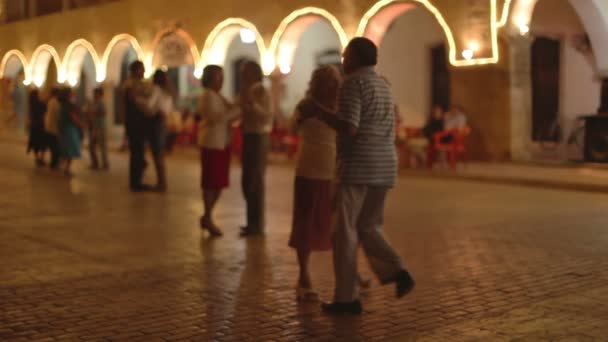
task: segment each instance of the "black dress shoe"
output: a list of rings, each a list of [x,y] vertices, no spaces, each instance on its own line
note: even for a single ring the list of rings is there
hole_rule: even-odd
[[[409,293],[414,289],[415,285],[415,281],[407,271],[402,270],[395,276],[393,281],[396,285],[396,297],[401,298]]]
[[[360,315],[363,311],[361,303],[358,299],[356,301],[345,303],[336,302],[328,303],[321,303],[322,310],[326,313],[331,314],[347,314]]]

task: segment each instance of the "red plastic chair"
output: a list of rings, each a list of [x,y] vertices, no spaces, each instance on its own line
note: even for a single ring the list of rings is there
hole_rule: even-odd
[[[471,132],[469,126],[464,128],[448,130],[436,133],[433,137],[433,141],[427,151],[427,157],[428,167],[432,169],[436,157],[439,152],[443,152],[447,153],[450,168],[456,169],[458,160],[462,161],[466,161],[467,155],[466,141]],[[444,142],[445,138],[452,137],[452,139],[448,142]]]
[[[287,156],[289,160],[293,160],[295,157],[298,151],[300,138],[297,134],[289,134],[283,137],[282,145],[283,143],[283,145],[286,149]]]

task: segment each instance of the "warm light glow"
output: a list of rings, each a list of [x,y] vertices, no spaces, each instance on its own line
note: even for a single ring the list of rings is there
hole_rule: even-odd
[[[24,79],[23,81],[23,85],[25,86],[29,86],[31,84],[31,80],[27,79]]]
[[[286,64],[281,64],[283,65],[280,65],[279,69],[282,74],[285,75],[289,74],[291,71],[292,70],[290,65]]]
[[[265,75],[271,75],[275,68],[276,68],[275,59],[271,52],[269,51],[262,56],[262,68]]]
[[[474,52],[478,52],[480,49],[480,45],[478,41],[471,41],[467,44],[468,48]]]
[[[62,75],[59,82],[63,83],[67,79],[69,84],[73,86],[77,84],[82,72],[83,64],[87,53],[90,55],[94,63],[96,78],[96,80],[100,79],[99,68],[102,64],[94,48],[91,43],[84,39],[77,39],[69,45],[64,56],[63,64],[58,73]]]
[[[113,37],[111,41],[108,44],[106,48],[100,64],[98,68],[97,79],[98,82],[102,82],[105,81],[109,67],[110,58],[114,49],[116,45],[122,42],[127,42],[133,48],[136,53],[139,60],[143,61],[145,56],[144,52],[136,38],[128,34],[120,34]]]
[[[203,69],[196,67],[194,70],[193,75],[195,78],[200,79],[202,78],[203,74]]]
[[[7,72],[7,68],[12,58],[16,58],[21,66],[23,70],[24,74],[24,79],[29,82],[29,77],[28,65],[25,57],[21,51],[14,49],[16,50],[11,50],[6,53],[3,57],[0,63],[0,78],[6,77],[5,73]],[[19,70],[9,71],[12,72],[16,72]]]
[[[519,27],[520,33],[522,36],[528,34],[530,30],[529,26],[525,24],[520,24]]]
[[[241,42],[247,44],[251,44],[255,42],[256,40],[256,33],[251,30],[247,28],[241,28],[240,32],[240,36]]]
[[[77,76],[73,75],[71,75],[68,79],[68,83],[71,87],[75,87],[78,83],[78,79]]]
[[[34,79],[34,85],[39,88],[43,85],[45,81],[45,77],[37,76]]]
[[[449,26],[440,11],[428,0],[412,0],[422,5],[435,17],[445,33],[449,48],[449,55],[450,63],[455,66],[465,66],[491,64],[497,63],[499,59],[498,44],[496,16],[497,10],[496,0],[490,0],[491,8],[490,18],[491,26],[491,57],[484,58],[458,59],[455,38]],[[361,20],[357,29],[356,36],[365,36],[368,27],[377,14],[387,7],[399,3],[399,0],[380,0],[369,10],[368,10]]]
[[[462,57],[467,60],[471,60],[474,56],[474,51],[471,49],[464,49],[462,53]]]
[[[63,83],[64,75],[61,71],[62,71],[60,58],[55,49],[51,46],[47,44],[42,44],[35,50],[30,59],[29,69],[30,77],[38,88],[42,86],[46,80],[48,68],[51,61],[55,63],[57,70],[57,75],[59,83]]]
[[[295,48],[286,48],[283,46],[287,42],[282,41],[285,34],[292,24],[304,17],[308,17],[312,16],[327,20],[338,35],[342,48],[346,47],[349,40],[343,28],[337,19],[330,13],[322,9],[314,7],[306,7],[293,12],[282,21],[272,38],[269,49],[273,55],[277,57],[282,66],[283,63],[292,64],[295,52]],[[292,41],[287,43],[293,46],[297,46],[295,42]]]
[[[505,25],[509,24],[509,17],[511,18],[510,23],[511,32],[520,34],[525,35],[529,33],[530,29],[530,24],[532,15],[536,4],[538,0],[519,0],[515,1],[512,1],[510,10],[505,21]]]
[[[205,41],[198,67],[202,70],[207,65],[218,65],[223,66],[225,62],[227,52],[230,45],[238,34],[242,42],[251,41],[251,43],[256,43],[260,56],[264,56],[266,52],[266,48],[262,37],[255,26],[248,21],[241,18],[229,18],[218,24],[211,32]],[[262,62],[263,65],[263,57]]]

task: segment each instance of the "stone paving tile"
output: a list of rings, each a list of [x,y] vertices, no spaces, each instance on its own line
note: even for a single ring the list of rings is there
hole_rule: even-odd
[[[389,199],[385,231],[417,279],[418,287],[409,297],[398,301],[393,298],[393,289],[374,286],[362,295],[365,312],[361,317],[329,317],[321,314],[317,304],[296,304],[293,288],[298,269],[292,252],[286,245],[290,223],[292,172],[288,166],[276,165],[270,169],[268,198],[269,222],[267,238],[239,239],[236,234],[243,219],[243,203],[236,185],[225,193],[216,216],[226,231],[226,237],[212,241],[195,227],[201,208],[196,162],[172,159],[169,163],[171,189],[165,196],[148,194],[134,196],[125,191],[125,156],[113,156],[113,171],[97,175],[81,169],[72,181],[43,170],[32,169],[30,160],[21,155],[22,148],[0,144],[3,154],[0,160],[0,257],[0,341],[52,340],[147,341],[419,341],[603,341],[608,334],[608,276],[605,272],[608,266],[608,204],[605,195],[555,191],[452,181],[402,179]],[[314,284],[323,299],[331,299],[333,279],[330,253],[317,253],[312,258]],[[372,275],[362,256],[360,267],[365,276]],[[231,182],[238,185],[239,171],[236,167]]]

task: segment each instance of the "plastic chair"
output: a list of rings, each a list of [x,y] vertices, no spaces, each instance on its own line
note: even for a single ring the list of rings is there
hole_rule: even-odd
[[[450,168],[456,169],[458,160],[462,161],[466,161],[467,155],[466,141],[471,132],[469,127],[455,129],[442,131],[437,133],[433,136],[433,141],[427,151],[427,159],[428,167],[432,169],[436,157],[439,152],[443,152],[447,154]],[[447,137],[450,141],[445,141]]]

